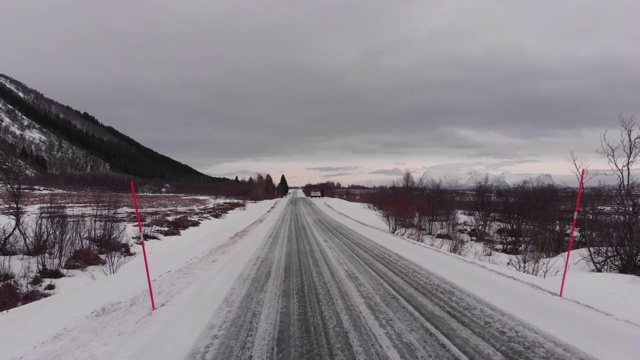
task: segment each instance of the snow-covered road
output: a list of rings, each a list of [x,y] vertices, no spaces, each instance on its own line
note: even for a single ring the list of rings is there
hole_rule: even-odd
[[[640,294],[639,278],[617,274],[596,274],[579,270],[571,272],[564,299],[556,295],[561,276],[538,278],[493,264],[462,257],[388,233],[378,215],[364,205],[331,198],[311,199],[296,196],[297,191],[289,198],[248,203],[246,209],[232,211],[223,219],[213,219],[185,231],[182,236],[146,243],[158,309],[151,312],[143,260],[139,255],[113,275],[107,276],[97,268],[71,272],[56,282],[56,295],[0,314],[0,359],[89,359],[272,358],[518,358],[543,358],[556,359],[589,358],[581,352],[602,360],[636,360],[640,351],[640,314],[637,305]]]
[[[490,304],[437,275],[366,238],[323,212],[309,199],[295,196],[289,199],[276,224],[231,289],[196,342],[188,357],[193,359],[300,358],[489,359],[588,359],[588,355]]]

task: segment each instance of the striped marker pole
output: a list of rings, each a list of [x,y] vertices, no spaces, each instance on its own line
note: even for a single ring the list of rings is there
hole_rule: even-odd
[[[585,171],[583,168],[581,175],[578,193],[576,205],[573,218],[572,229],[570,235],[570,240],[565,265],[562,281],[561,287],[559,295],[561,298],[563,295],[564,285],[568,268],[570,256],[574,239],[574,235],[576,227],[577,222],[577,218],[580,205],[583,190],[583,186]]]
[[[136,195],[134,182],[132,179],[130,183],[134,204],[138,225],[141,245],[142,247],[147,277],[150,296],[152,311],[156,309],[155,304],[154,297],[150,275],[147,257],[141,222],[138,206],[137,197]]]

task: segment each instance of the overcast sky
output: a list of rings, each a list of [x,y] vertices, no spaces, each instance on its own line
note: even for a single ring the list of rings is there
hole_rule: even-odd
[[[54,99],[90,114],[150,147],[209,174],[246,177],[258,170],[279,179],[283,171],[291,184],[301,185],[309,181],[376,182],[397,179],[399,170],[410,169],[419,174],[429,167],[473,168],[487,171],[568,173],[565,160],[570,148],[601,166],[598,154],[599,136],[607,129],[616,129],[618,115],[640,114],[640,2],[634,1],[309,1],[50,1],[0,0],[0,72],[23,82]]]

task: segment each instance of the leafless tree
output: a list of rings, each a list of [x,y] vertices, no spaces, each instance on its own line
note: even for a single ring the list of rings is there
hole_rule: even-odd
[[[63,276],[63,267],[66,260],[72,251],[71,240],[72,235],[71,228],[71,218],[66,205],[59,205],[52,200],[48,205],[40,207],[39,212],[33,234],[29,236],[32,240],[37,239],[36,243],[39,245],[38,262],[38,270],[43,277],[58,277]]]
[[[135,254],[127,253],[121,250],[119,251],[113,251],[108,253],[104,255],[104,259],[106,263],[102,269],[104,273],[108,275],[112,275],[118,272],[122,267],[124,265],[130,261],[135,257]]]
[[[120,211],[121,205],[117,197],[110,196],[105,199],[101,197],[96,198],[90,228],[89,226],[90,241],[99,253],[103,255],[105,262],[103,270],[108,275],[115,274],[120,268],[134,257],[130,249],[130,245],[125,236],[126,228],[122,213]]]
[[[472,201],[473,218],[477,234],[477,240],[482,243],[492,248],[493,244],[493,240],[490,235],[490,227],[495,223],[497,214],[498,206],[495,196],[495,190],[493,185],[489,180],[488,176],[485,176],[482,182],[479,182],[474,189]]]
[[[520,272],[537,276],[541,276],[545,279],[547,275],[556,275],[550,273],[556,260],[546,256],[544,251],[539,246],[533,246],[532,248],[522,249],[519,254],[509,255],[508,266],[512,267],[516,270]]]
[[[409,169],[405,169],[405,170],[402,176],[399,186],[408,189],[415,188],[417,184],[415,179],[412,173]]]
[[[589,258],[593,267],[601,270],[610,269],[619,273],[640,275],[640,195],[637,188],[637,178],[632,174],[637,165],[640,154],[640,129],[636,125],[633,116],[627,118],[620,116],[619,120],[620,130],[617,138],[611,138],[606,131],[601,138],[601,149],[597,152],[605,157],[617,180],[617,185],[613,191],[613,197],[614,201],[608,213],[598,212],[599,224],[607,234],[591,234],[589,246]],[[602,218],[609,215],[609,219]]]
[[[591,180],[597,175],[595,172],[590,171],[591,163],[588,159],[581,157],[576,154],[575,150],[571,149],[567,157],[567,161],[569,169],[573,173],[576,178],[578,184],[579,184],[582,170],[584,170],[585,174],[583,183],[586,184]]]
[[[24,201],[25,192],[24,189],[24,180],[26,176],[24,165],[16,159],[0,153],[0,185],[4,193],[2,200],[2,212],[11,219],[12,224],[3,230],[0,234],[3,238],[0,238],[0,254],[10,254],[12,251],[11,247],[16,245],[14,242],[18,235],[24,235],[23,220],[25,214]],[[29,251],[29,246],[24,236],[20,236],[23,240],[24,251]]]

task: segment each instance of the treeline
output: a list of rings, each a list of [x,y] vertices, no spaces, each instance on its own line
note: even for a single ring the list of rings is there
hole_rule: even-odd
[[[470,248],[470,240],[482,245],[482,257],[490,257],[495,251],[509,255],[508,265],[519,271],[536,275],[546,275],[552,265],[549,259],[567,250],[570,229],[577,189],[570,189],[549,185],[522,184],[505,188],[495,186],[486,178],[472,189],[458,190],[445,188],[439,181],[416,179],[407,170],[403,177],[389,186],[376,187],[361,193],[360,198],[380,214],[390,233],[401,235],[419,242],[425,242],[460,255],[466,255]],[[588,245],[583,237],[578,239],[573,246],[580,248]]]
[[[240,184],[246,188],[250,195],[252,200],[258,200],[271,199],[277,197],[282,197],[287,195],[289,191],[289,187],[286,179],[284,175],[281,175],[280,181],[277,186],[275,184],[270,174],[263,175],[258,173],[255,180],[252,176],[245,180],[240,180],[236,177],[234,181],[238,184]]]
[[[94,128],[101,128],[104,134],[97,134],[77,125],[64,117],[43,102],[21,97],[12,90],[0,83],[0,98],[6,102],[23,115],[59,137],[97,157],[109,163],[111,171],[119,172],[142,178],[170,180],[215,182],[223,180],[205,175],[188,166],[156,152],[144,146],[127,136],[110,127],[106,127],[89,114],[75,111],[78,119],[86,121]],[[47,168],[46,162],[38,165]],[[43,154],[31,154],[34,156]]]
[[[285,176],[282,175],[279,184],[275,185],[270,175],[257,175],[256,179],[251,178],[244,180],[226,180],[215,182],[189,181],[165,181],[157,179],[133,179],[129,176],[113,174],[49,174],[30,177],[23,176],[22,183],[29,188],[42,187],[73,191],[82,191],[102,193],[130,193],[130,181],[134,180],[139,192],[150,194],[172,193],[177,194],[213,196],[250,200],[261,200],[284,196],[288,193],[289,189]]]

